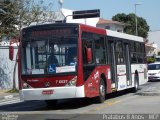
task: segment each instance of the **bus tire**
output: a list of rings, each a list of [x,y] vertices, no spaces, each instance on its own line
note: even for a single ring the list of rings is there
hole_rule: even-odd
[[[49,106],[55,106],[57,104],[58,100],[45,100],[45,103]]]
[[[137,92],[139,88],[139,79],[138,74],[135,74],[134,83],[134,85],[133,92]]]
[[[105,101],[106,95],[106,90],[105,83],[103,78],[100,79],[99,90],[99,96],[97,98],[97,102],[99,103],[103,103]]]

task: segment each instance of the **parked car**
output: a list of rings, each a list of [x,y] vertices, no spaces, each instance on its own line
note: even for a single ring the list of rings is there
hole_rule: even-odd
[[[160,82],[160,62],[154,62],[156,63],[152,63],[148,64],[148,81],[158,81],[159,80]]]

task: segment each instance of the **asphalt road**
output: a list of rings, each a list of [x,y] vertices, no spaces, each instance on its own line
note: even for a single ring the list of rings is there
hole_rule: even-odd
[[[0,111],[2,120],[5,120],[5,118],[14,118],[14,120],[77,120],[81,119],[80,120],[84,119],[89,120],[109,119],[110,116],[106,116],[106,115],[113,114],[125,114],[125,116],[121,116],[125,118],[126,118],[126,115],[130,114],[146,114],[150,115],[155,118],[160,119],[159,113],[160,109],[160,96],[158,95],[153,95],[153,96],[149,94],[144,96],[138,94],[132,93],[129,91],[124,91],[117,93],[108,95],[107,99],[106,100],[103,104],[98,104],[93,101],[95,100],[83,99],[77,99],[63,100],[59,101],[57,105],[56,106],[48,107],[45,103],[44,101],[29,101],[25,102],[21,101],[15,99],[14,103],[11,102],[7,104],[0,104]],[[142,86],[140,91],[147,91],[144,89],[155,88],[156,85],[158,87],[159,82],[150,82],[143,86]],[[143,116],[138,116],[139,117],[143,119],[147,119]],[[137,116],[133,117],[134,118],[138,117]]]

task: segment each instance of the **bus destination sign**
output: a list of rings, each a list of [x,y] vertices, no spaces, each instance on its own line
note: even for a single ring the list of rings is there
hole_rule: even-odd
[[[31,37],[35,37],[44,36],[53,36],[60,35],[71,34],[71,32],[72,34],[71,29],[64,28],[66,29],[57,29],[49,30],[45,30],[41,31],[43,30],[39,31],[32,31],[31,33]]]

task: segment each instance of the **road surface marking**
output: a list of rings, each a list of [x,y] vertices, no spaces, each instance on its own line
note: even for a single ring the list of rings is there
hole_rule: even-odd
[[[105,104],[102,104],[102,105],[95,108],[94,111],[100,110],[105,108],[116,104],[122,102],[119,100],[115,100],[113,101],[107,101],[103,103]]]

